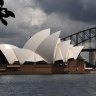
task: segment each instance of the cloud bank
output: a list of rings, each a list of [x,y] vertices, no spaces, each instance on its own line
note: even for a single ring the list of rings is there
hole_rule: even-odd
[[[5,2],[4,6],[15,13],[16,18],[15,19],[11,18],[8,18],[8,25],[6,28],[1,22],[0,25],[0,42],[3,42],[13,44],[17,46],[22,47],[29,38],[34,34],[39,31],[47,28],[51,28],[51,31],[54,32],[60,30],[62,31],[61,36],[62,37],[64,37],[76,32],[81,31],[81,30],[95,26],[96,26],[96,10],[95,12],[96,4],[96,0],[5,0]]]

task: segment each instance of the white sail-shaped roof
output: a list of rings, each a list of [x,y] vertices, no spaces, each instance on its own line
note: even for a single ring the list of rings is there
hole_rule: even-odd
[[[29,62],[34,62],[34,55],[31,55],[30,57],[25,60]],[[24,60],[24,62],[25,62],[25,61]]]
[[[36,62],[44,60],[43,58],[34,52],[30,50],[26,49],[18,48],[19,49],[14,49],[14,51],[20,63],[21,64],[22,64],[27,61],[34,62]]]
[[[0,49],[2,53],[3,53],[9,64],[13,64],[15,61],[19,61],[18,60],[13,50],[15,48],[19,48],[13,45],[5,44],[0,44]]]
[[[2,46],[6,47],[6,49],[10,49],[10,48],[14,49],[15,48],[19,48],[17,46],[9,44],[0,44]]]
[[[70,49],[69,47],[67,55],[67,60],[72,58],[77,59],[78,57],[78,56],[83,48],[83,46],[77,46],[73,47],[73,45],[70,45]]]
[[[57,50],[58,50],[58,46],[61,42],[60,38],[59,37],[55,48],[54,54],[54,58],[55,58]]]
[[[36,50],[41,43],[43,40],[44,42],[44,39],[48,37],[50,34],[50,29],[46,29],[44,30],[39,32],[32,36],[27,42],[24,46],[23,48],[33,50],[31,51],[36,51]]]
[[[47,62],[48,63],[52,63],[54,60],[54,53],[58,39],[61,31],[57,31],[59,32],[54,33],[46,38],[39,46],[36,51],[36,53],[37,53],[44,58]]]
[[[85,46],[76,46],[71,49],[75,60],[76,59],[77,59],[78,56],[84,47]]]
[[[34,52],[30,50],[26,49],[18,48],[19,49],[14,49],[14,51],[21,65],[22,64],[27,60],[25,59],[28,59],[31,55],[31,59],[34,63]],[[32,57],[33,57],[33,58],[32,59]]]
[[[74,58],[74,55],[72,49],[73,49],[73,45],[70,45],[70,47],[67,52],[66,61],[69,59]]]
[[[27,61],[31,62],[32,60],[33,57],[34,59],[33,63],[34,62],[45,61],[39,54],[35,53],[34,52],[34,56],[32,55],[25,61]]]
[[[60,47],[58,44],[55,56],[55,61],[62,60],[63,60],[63,58]]]
[[[72,49],[74,47],[73,44],[70,44],[69,48],[66,55],[66,63],[68,60],[69,59],[75,58],[74,57]]]
[[[67,54],[69,47],[70,49],[70,44],[71,40],[66,40],[68,41],[64,41],[60,43],[60,48],[63,59],[63,62],[66,62],[68,60],[66,58],[68,57],[66,57],[68,53]]]
[[[36,62],[41,61],[47,61],[43,59],[40,55],[35,53],[35,60]]]
[[[64,59],[63,58],[61,53],[60,46],[61,41],[60,38],[59,38],[57,42],[56,49],[55,47],[54,59],[56,61]]]

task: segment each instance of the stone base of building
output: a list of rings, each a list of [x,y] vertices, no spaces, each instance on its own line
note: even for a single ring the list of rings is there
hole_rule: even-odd
[[[43,63],[39,64],[30,64],[26,63],[28,64],[25,63],[24,65],[5,65],[1,67],[0,68],[0,74],[2,75],[6,74],[5,75],[7,74],[10,75],[8,74],[13,75],[23,75],[21,74],[25,75],[38,74],[80,74],[89,73],[91,72],[87,70],[87,72],[84,68],[84,60],[80,59],[77,60],[71,59],[66,63],[63,63],[59,61],[57,63],[53,64],[41,64]]]

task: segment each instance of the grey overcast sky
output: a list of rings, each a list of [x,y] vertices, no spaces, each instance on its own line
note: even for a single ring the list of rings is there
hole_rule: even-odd
[[[62,31],[61,36],[62,37],[64,37],[75,32],[81,31],[81,30],[96,26],[96,0],[4,0],[5,2],[4,7],[6,7],[10,10],[14,12],[16,17],[15,19],[11,18],[8,18],[8,25],[7,27],[5,26],[0,22],[0,43],[6,43],[13,44],[17,46],[22,47],[29,38],[34,34],[39,31],[47,28],[51,28],[51,31],[54,32],[60,30]]]

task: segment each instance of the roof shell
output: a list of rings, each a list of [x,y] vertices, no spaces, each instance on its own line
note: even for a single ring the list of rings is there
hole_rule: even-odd
[[[84,47],[85,46],[76,46],[71,49],[73,53],[74,59],[77,59],[78,57],[78,56]]]
[[[36,53],[37,53],[44,58],[47,62],[48,63],[53,63],[54,59],[54,54],[57,42],[61,31],[57,31],[59,32],[56,32],[46,38],[39,46],[36,51]]]
[[[7,60],[9,64],[13,64],[16,60],[17,62],[18,60],[13,50],[15,48],[19,48],[13,45],[7,44],[0,44],[0,49],[4,55]]]
[[[33,62],[34,60],[34,53],[30,50],[19,48],[18,49],[14,49],[14,51],[21,65],[22,64],[27,60],[25,59],[28,59],[32,54],[33,58],[31,58]]]
[[[67,54],[67,59],[71,59],[72,58],[77,59],[78,57],[78,56],[84,47],[82,46],[75,46],[75,47],[72,45],[71,44]]]
[[[34,53],[34,58],[33,55],[32,55],[27,59],[26,60],[26,61],[33,62],[45,61],[39,54],[35,53]],[[34,59],[34,61],[32,61],[32,59],[33,57]]]
[[[68,41],[64,41],[60,43],[60,48],[63,59],[63,62],[67,62],[67,54],[69,53],[67,53],[70,47],[70,44],[71,40],[66,40]]]
[[[34,62],[45,60],[43,58],[34,52],[30,50],[21,48],[17,48],[19,49],[14,49],[14,51],[20,63],[21,64],[22,64],[27,61]]]
[[[36,51],[38,47],[41,43],[43,40],[44,42],[44,39],[48,37],[50,34],[50,29],[47,29],[43,30],[37,33],[30,38],[26,43],[23,48],[25,49],[29,49],[33,51]]]
[[[61,42],[60,37],[57,42],[54,55],[54,59],[55,61],[62,60],[63,60],[62,53],[61,55],[60,44]]]
[[[66,60],[68,61],[68,59],[74,58],[74,55],[72,49],[73,49],[73,45],[71,44],[67,52]]]

